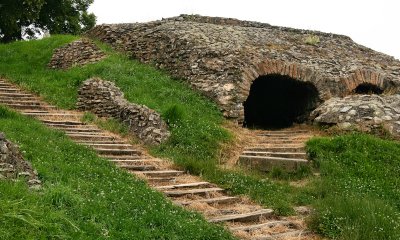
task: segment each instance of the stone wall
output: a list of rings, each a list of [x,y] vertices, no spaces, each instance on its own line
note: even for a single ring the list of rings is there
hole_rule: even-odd
[[[236,119],[240,122],[244,119],[243,102],[247,99],[252,82],[260,76],[270,74],[286,75],[295,79],[312,83],[318,90],[321,99],[327,100],[333,97],[343,97],[348,95],[361,83],[371,83],[381,88],[387,93],[400,93],[400,62],[392,57],[375,51],[355,43],[349,37],[327,33],[272,26],[268,24],[213,17],[204,17],[196,15],[180,15],[182,16],[145,23],[121,24],[107,24],[96,26],[87,35],[110,44],[116,49],[127,52],[130,56],[146,63],[153,63],[158,67],[166,70],[175,77],[186,79],[191,86],[213,99],[220,107],[226,117]],[[307,40],[314,37],[314,42]]]
[[[21,179],[21,178],[26,180],[30,188],[37,189],[41,187],[41,182],[38,178],[37,172],[32,167],[30,163],[24,160],[17,146],[11,142],[6,139],[4,133],[0,133],[0,180],[5,179]]]
[[[156,144],[160,143],[168,138],[170,134],[167,128],[167,124],[162,120],[160,114],[151,109],[150,109],[143,105],[134,104],[129,102],[125,99],[123,94],[118,87],[117,88],[113,82],[105,81],[97,78],[93,78],[85,81],[79,91],[77,106],[80,110],[90,111],[102,117],[112,117],[121,121],[129,126],[130,131],[136,135],[140,139],[147,143]]]
[[[97,62],[105,58],[106,56],[91,40],[83,38],[79,40],[72,42],[62,47],[55,50],[51,59],[48,65],[49,68],[56,69],[67,69],[76,66],[82,66],[91,63]]]
[[[353,95],[342,98],[332,98],[328,100],[312,112],[311,116],[314,120],[315,123],[326,125],[336,125],[343,129],[352,128],[359,128],[360,130],[369,131],[374,128],[382,126],[391,132],[393,135],[400,136],[400,95],[396,94],[396,95],[387,96],[369,95]]]

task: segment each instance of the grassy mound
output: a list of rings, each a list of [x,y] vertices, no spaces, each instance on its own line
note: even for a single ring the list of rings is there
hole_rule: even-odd
[[[230,235],[220,227],[208,223],[195,213],[191,213],[173,205],[161,194],[152,190],[142,181],[134,178],[129,174],[118,169],[112,164],[100,158],[92,151],[85,147],[73,143],[63,133],[48,129],[38,122],[0,107],[0,129],[6,133],[7,138],[20,145],[26,160],[30,161],[37,170],[44,185],[43,190],[37,192],[29,191],[26,184],[7,181],[0,181],[0,239],[152,239],[233,239]]]

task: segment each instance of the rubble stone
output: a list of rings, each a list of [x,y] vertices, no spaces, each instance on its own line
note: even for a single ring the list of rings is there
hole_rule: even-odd
[[[398,124],[400,116],[400,95],[394,95],[383,96],[375,95],[352,95],[342,98],[335,97],[326,101],[311,113],[311,117],[315,123],[325,125],[336,125],[343,129],[347,129],[353,127],[361,130],[370,131],[374,128],[380,127],[382,126],[394,135],[400,136],[400,125]],[[344,108],[353,110],[347,111],[343,111]]]
[[[33,189],[37,189],[41,188],[41,182],[38,177],[37,172],[35,171],[30,163],[24,160],[17,146],[11,142],[6,139],[4,133],[0,133],[0,180],[8,179],[12,179],[17,180],[24,179],[27,183],[29,187]]]
[[[106,56],[91,40],[85,38],[72,42],[62,47],[55,50],[51,59],[48,65],[49,68],[56,69],[67,69],[76,66],[82,66],[91,63],[97,62],[105,58]]]
[[[101,117],[112,117],[120,120],[129,126],[130,131],[140,139],[147,143],[154,144],[158,144],[166,140],[170,135],[166,124],[162,119],[159,113],[143,105],[140,105],[128,102],[124,97],[123,92],[112,82],[102,80],[98,78],[92,78],[85,81],[79,90],[77,108],[86,111],[90,111]]]

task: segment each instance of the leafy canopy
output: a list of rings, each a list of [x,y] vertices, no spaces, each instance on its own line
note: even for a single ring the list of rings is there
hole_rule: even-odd
[[[34,38],[42,29],[52,34],[78,34],[91,28],[95,25],[96,19],[95,15],[87,12],[88,7],[93,3],[93,0],[0,0],[0,42],[8,42],[22,39],[23,32],[28,38]]]

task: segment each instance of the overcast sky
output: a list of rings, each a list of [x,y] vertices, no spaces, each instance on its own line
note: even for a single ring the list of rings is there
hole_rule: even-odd
[[[95,0],[89,11],[94,13],[97,17],[97,23],[117,23],[144,22],[185,14],[198,14],[208,16],[230,17],[267,23],[275,25],[343,34],[349,36],[358,43],[400,59],[400,0],[291,0],[165,0],[144,0],[140,1],[124,0]]]

